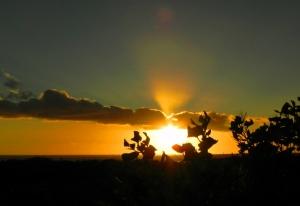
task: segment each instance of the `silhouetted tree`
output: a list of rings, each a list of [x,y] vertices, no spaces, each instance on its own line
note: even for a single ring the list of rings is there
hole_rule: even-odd
[[[295,101],[291,99],[291,103],[287,102],[282,106],[281,111],[276,110],[274,111],[278,114],[274,117],[269,118],[270,124],[269,128],[270,132],[270,135],[274,137],[274,142],[277,146],[278,148],[278,152],[289,153],[297,151],[300,151],[300,105],[297,105]],[[300,97],[298,97],[298,101],[300,101]]]
[[[124,141],[124,146],[131,150],[133,150],[134,151],[130,153],[126,153],[122,154],[122,159],[126,161],[128,161],[138,159],[139,154],[142,154],[143,158],[141,159],[146,160],[151,160],[154,158],[156,149],[153,145],[150,145],[150,138],[147,134],[146,132],[143,132],[146,138],[143,140],[138,131],[134,131],[134,137],[130,139],[134,142],[133,143],[129,143],[125,138]]]
[[[296,105],[296,101],[291,100],[291,103],[287,102],[282,106],[281,111],[276,110],[274,111],[278,114],[274,117],[269,118],[269,123],[261,126],[254,131],[250,131],[249,127],[251,127],[254,123],[252,119],[247,120],[246,115],[236,116],[234,120],[232,121],[229,129],[232,131],[233,137],[237,142],[237,146],[239,147],[239,154],[248,154],[254,156],[272,156],[276,154],[290,154],[293,152],[300,150],[300,120],[299,122],[300,114],[300,106]]]
[[[199,141],[199,152],[197,152],[195,148],[192,144],[188,143],[181,145],[175,144],[172,148],[176,151],[180,153],[184,153],[185,157],[185,160],[194,159],[192,158],[199,157],[211,157],[211,155],[208,151],[213,145],[217,143],[218,142],[214,138],[210,137],[211,131],[211,129],[207,129],[211,119],[208,114],[204,111],[204,115],[200,115],[199,118],[199,124],[198,124],[194,121],[191,118],[191,123],[192,125],[187,127],[188,133],[188,137],[194,137],[198,139]]]
[[[246,115],[247,114],[244,115],[236,116],[234,120],[231,122],[230,129],[232,131],[233,137],[237,143],[237,145],[239,148],[239,153],[242,154],[251,154],[270,155],[274,154],[276,152],[276,148],[272,143],[272,137],[268,134],[268,130],[269,130],[268,126],[265,124],[257,129],[253,132],[251,132],[250,128],[254,123],[252,119],[247,120]]]

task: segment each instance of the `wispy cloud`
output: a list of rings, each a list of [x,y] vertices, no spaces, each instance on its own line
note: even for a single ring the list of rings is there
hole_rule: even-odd
[[[5,71],[1,71],[0,74],[1,79],[2,77],[3,82],[2,84],[5,90],[3,94],[0,95],[1,99],[12,100],[10,101],[26,100],[33,96],[33,93],[29,91],[22,89],[21,84],[21,83],[16,77],[9,73]]]
[[[15,90],[19,89],[20,83],[18,79],[9,73],[4,71],[2,71],[2,75],[4,79],[4,86],[8,88],[8,89]]]

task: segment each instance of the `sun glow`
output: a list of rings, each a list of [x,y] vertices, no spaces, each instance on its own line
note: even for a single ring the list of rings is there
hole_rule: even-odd
[[[181,144],[187,141],[187,130],[185,129],[181,129],[171,124],[168,125],[160,129],[150,131],[149,134],[151,138],[151,144],[153,144],[156,148],[159,155],[163,151],[164,151],[168,154],[173,154],[177,153],[171,147],[175,144]]]

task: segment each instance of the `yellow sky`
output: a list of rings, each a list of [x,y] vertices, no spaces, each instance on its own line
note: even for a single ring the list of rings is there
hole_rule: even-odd
[[[134,130],[147,131],[151,138],[151,142],[158,150],[159,155],[163,149],[168,153],[174,152],[170,149],[165,147],[177,142],[176,138],[178,138],[178,143],[182,143],[182,140],[192,141],[190,139],[185,138],[185,130],[179,130],[175,139],[171,137],[172,141],[170,143],[166,138],[171,138],[163,135],[164,133],[156,131],[144,130],[140,128],[127,125],[106,125],[93,122],[73,121],[52,121],[37,119],[21,119],[11,118],[13,119],[0,118],[0,155],[18,154],[35,155],[80,155],[84,154],[89,155],[120,154],[127,151],[123,146],[123,139],[127,137],[128,141],[132,136]],[[231,153],[237,151],[235,144],[229,132],[215,132],[211,135],[220,141],[209,151],[213,153]]]

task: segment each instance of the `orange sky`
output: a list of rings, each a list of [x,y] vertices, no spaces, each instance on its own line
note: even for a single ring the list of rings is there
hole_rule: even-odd
[[[84,121],[53,121],[37,119],[18,119],[14,118],[10,119],[4,118],[0,118],[0,129],[1,133],[0,140],[0,155],[18,154],[33,155],[79,155],[84,154],[88,155],[107,154],[120,154],[127,151],[123,147],[123,138],[131,139],[133,130],[146,131],[141,128],[125,125],[108,125]],[[234,141],[229,132],[214,132],[212,135],[220,141],[209,151],[213,153],[231,153],[237,151]],[[158,154],[160,154],[163,147],[161,138],[167,138],[169,137],[155,136],[155,132],[147,130],[152,139],[151,143],[159,149]],[[166,151],[170,152],[173,150],[166,150]]]

